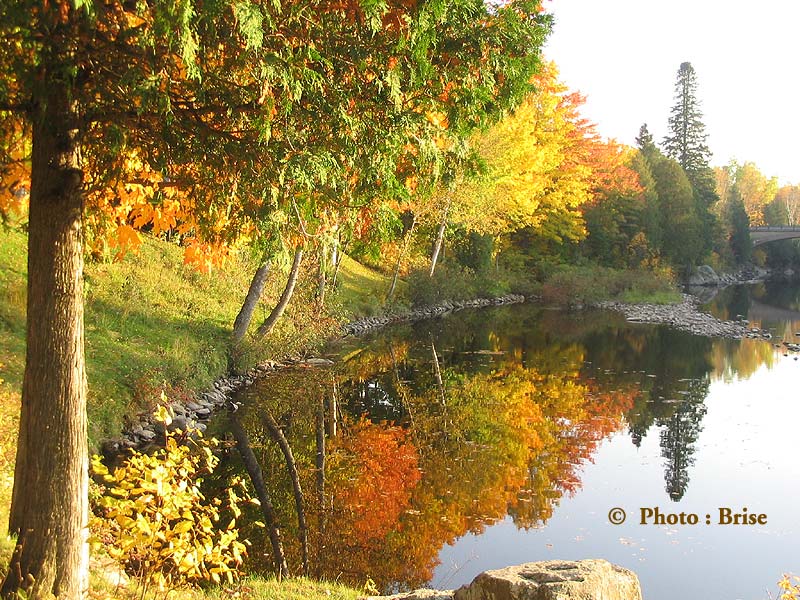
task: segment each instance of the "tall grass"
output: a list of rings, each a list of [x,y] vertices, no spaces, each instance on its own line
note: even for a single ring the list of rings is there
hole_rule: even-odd
[[[636,303],[646,302],[650,303],[667,304],[680,301],[681,296],[676,286],[673,274],[667,270],[658,271],[636,270],[620,270],[596,266],[564,266],[549,276],[542,284],[541,293],[543,301],[559,305],[592,303],[609,300]]]

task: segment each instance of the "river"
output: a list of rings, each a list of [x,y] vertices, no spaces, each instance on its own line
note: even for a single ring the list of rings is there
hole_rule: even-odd
[[[456,313],[445,318],[395,328],[340,344],[326,352],[333,366],[299,366],[263,380],[245,392],[243,406],[222,429],[242,431],[260,466],[275,508],[290,568],[296,573],[302,564],[295,496],[270,418],[274,419],[291,448],[303,494],[310,575],[362,585],[370,579],[383,593],[426,585],[443,589],[461,586],[483,570],[548,559],[604,558],[638,573],[646,600],[684,598],[760,600],[778,596],[776,584],[784,572],[800,573],[800,466],[798,446],[800,361],[781,344],[800,341],[800,286],[762,285],[726,289],[705,308],[724,319],[747,314],[753,325],[772,330],[773,341],[708,339],[654,325],[628,324],[618,314],[602,311],[568,312],[531,304]],[[248,524],[244,531],[254,543],[247,568],[267,572],[273,565],[265,530]],[[245,472],[233,440],[223,463],[225,476]],[[628,519],[618,526],[609,522],[609,511],[622,508]],[[745,524],[724,524],[726,515],[746,514]],[[265,520],[256,506],[244,515],[252,522]]]

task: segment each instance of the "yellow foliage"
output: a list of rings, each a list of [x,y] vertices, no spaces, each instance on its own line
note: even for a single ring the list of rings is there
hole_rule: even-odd
[[[232,519],[223,528],[221,509],[218,502],[207,502],[200,490],[201,473],[213,471],[218,460],[210,450],[217,442],[199,437],[195,443],[200,450],[178,442],[174,435],[168,433],[165,446],[149,455],[133,451],[120,467],[110,471],[96,455],[92,462],[92,474],[102,488],[102,493],[96,503],[96,540],[102,540],[110,556],[120,562],[130,574],[138,576],[145,587],[153,584],[163,591],[181,584],[203,581],[230,582],[237,578],[246,549]],[[225,508],[235,515],[241,514],[237,505],[241,499],[231,487]],[[155,417],[168,422],[169,415],[161,413]],[[233,485],[243,487],[241,480],[236,480]]]
[[[795,576],[791,577],[786,573],[778,584],[781,591],[780,600],[800,600],[800,577]]]

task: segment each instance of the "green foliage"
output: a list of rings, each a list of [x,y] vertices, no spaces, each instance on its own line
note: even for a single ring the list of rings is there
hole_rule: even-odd
[[[472,231],[465,235],[464,232],[458,232],[452,247],[459,264],[472,270],[477,273],[485,273],[491,268],[493,260],[494,246],[494,238],[490,235],[482,235],[476,232]]]
[[[734,194],[727,204],[727,215],[730,225],[730,239],[729,243],[737,264],[743,264],[750,261],[753,247],[749,231],[750,221],[741,198],[734,188]]]
[[[698,173],[708,169],[711,153],[707,145],[707,136],[696,94],[697,90],[697,76],[690,62],[685,62],[680,65],[675,84],[675,103],[672,108],[669,119],[669,133],[664,141],[664,148],[667,156],[677,161],[688,174]]]
[[[542,299],[546,302],[562,305],[577,303],[581,304],[612,300],[627,302],[671,303],[680,301],[680,295],[675,287],[673,274],[667,268],[656,271],[638,270],[619,270],[595,266],[571,266],[562,268],[544,281],[542,287]]]
[[[439,303],[448,300],[462,300],[480,297],[495,297],[512,291],[511,279],[507,273],[477,273],[466,267],[455,266],[446,262],[438,266],[434,276],[430,278],[428,269],[420,269],[411,272],[407,278],[408,286],[406,294],[412,306],[421,306]]]
[[[660,203],[661,217],[664,235],[661,249],[674,267],[683,267],[694,264],[703,258],[705,244],[703,223],[697,213],[693,190],[685,172],[675,160],[663,158],[651,166]]]
[[[245,499],[236,493],[244,488],[241,480],[236,480],[228,489],[225,503],[218,498],[207,500],[200,491],[203,473],[212,473],[218,462],[212,451],[216,440],[205,441],[197,431],[192,433],[197,436],[196,448],[180,443],[174,434],[167,434],[165,447],[147,455],[134,450],[124,463],[110,472],[97,455],[92,460],[92,474],[102,487],[95,509],[101,516],[98,540],[102,539],[110,556],[124,565],[127,572],[138,577],[145,590],[151,583],[163,591],[185,583],[235,581],[247,548],[239,539],[236,519],[240,513],[239,503]],[[166,427],[171,419],[163,407],[157,416]],[[225,513],[233,514],[228,523],[220,523]]]

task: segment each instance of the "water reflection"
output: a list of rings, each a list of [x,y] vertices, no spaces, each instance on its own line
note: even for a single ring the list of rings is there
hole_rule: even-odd
[[[657,436],[663,460],[664,499],[680,502],[689,488],[711,381],[720,377],[747,376],[761,364],[771,365],[775,350],[764,342],[710,340],[661,327],[629,324],[606,312],[567,313],[529,306],[455,315],[447,319],[400,328],[338,349],[335,366],[328,368],[298,368],[265,380],[247,392],[246,403],[227,427],[240,451],[227,457],[228,470],[247,470],[254,480],[262,506],[250,508],[249,522],[265,521],[266,529],[251,525],[245,533],[254,543],[249,569],[273,572],[284,560],[293,574],[306,570],[316,577],[341,579],[361,586],[368,576],[384,591],[417,587],[431,581],[441,548],[468,533],[477,534],[507,518],[521,530],[540,528],[551,519],[563,499],[580,491],[582,471],[603,441],[616,432],[625,432],[636,447],[649,435]],[[730,299],[717,298],[714,311],[751,311],[752,300],[732,292]]]

